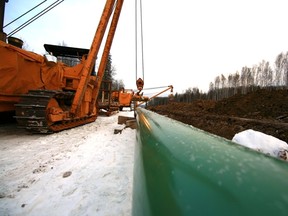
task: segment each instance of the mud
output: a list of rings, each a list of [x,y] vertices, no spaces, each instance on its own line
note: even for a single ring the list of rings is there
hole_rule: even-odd
[[[288,143],[288,90],[276,90],[263,89],[245,94],[238,94],[231,97],[219,101],[205,100],[198,100],[191,103],[183,103],[171,102],[166,105],[154,106],[148,107],[148,109],[171,118],[220,136],[224,137],[231,140],[235,134],[248,129],[252,129],[278,138]]]

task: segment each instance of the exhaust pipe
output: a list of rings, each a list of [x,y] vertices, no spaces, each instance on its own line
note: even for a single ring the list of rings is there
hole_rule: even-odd
[[[211,215],[215,216],[234,215],[288,215],[288,163],[265,155],[204,131],[157,114],[142,108],[137,108],[137,139],[135,155],[132,216],[163,215]]]
[[[15,46],[19,48],[22,48],[23,44],[23,41],[21,39],[14,37],[10,37],[12,36],[8,37],[8,43]]]

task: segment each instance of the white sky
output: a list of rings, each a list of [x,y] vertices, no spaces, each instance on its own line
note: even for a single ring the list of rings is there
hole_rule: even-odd
[[[226,75],[240,71],[243,66],[251,66],[258,63],[263,59],[273,63],[279,53],[288,51],[288,30],[287,25],[288,15],[287,11],[288,1],[284,0],[217,0],[204,0],[200,1],[190,0],[159,0],[155,1],[143,1],[144,61],[145,74],[144,79],[146,88],[162,86],[173,85],[176,92],[181,93],[189,87],[197,87],[201,90],[207,91],[210,83],[218,75],[222,74]],[[44,54],[43,43],[58,44],[63,41],[69,46],[89,48],[93,38],[105,1],[101,0],[65,0],[64,2],[13,36],[21,38],[27,43],[30,49],[39,54]],[[111,52],[113,65],[116,67],[117,79],[123,79],[126,88],[135,88],[135,32],[134,28],[135,12],[135,1],[125,1],[123,7]],[[27,11],[43,0],[37,0],[24,1],[18,0],[10,0],[6,5],[5,24]],[[11,32],[34,14],[29,14],[3,30],[7,33]],[[37,12],[51,4],[55,0],[47,0]],[[138,74],[142,77],[142,71],[138,68]],[[140,60],[137,65],[141,65]]]

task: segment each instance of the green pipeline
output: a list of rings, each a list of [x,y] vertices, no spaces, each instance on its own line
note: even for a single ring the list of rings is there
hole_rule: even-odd
[[[137,108],[137,138],[135,155],[132,216],[172,216],[193,215],[206,216],[210,215],[217,216],[246,216],[250,215],[257,216],[271,216],[288,215],[288,163],[241,146],[223,138],[208,133],[196,128],[157,114],[142,108]]]

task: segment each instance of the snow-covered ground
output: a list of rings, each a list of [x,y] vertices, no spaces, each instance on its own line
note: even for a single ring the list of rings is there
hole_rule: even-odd
[[[123,215],[127,216],[131,215],[132,201],[132,192],[134,157],[134,145],[136,141],[136,131],[129,128],[124,129],[122,133],[114,134],[114,130],[123,127],[117,124],[119,115],[133,117],[134,112],[124,111],[109,117],[99,116],[93,123],[50,135],[33,135],[21,129],[17,129],[15,124],[5,125],[0,125],[0,216],[19,215],[70,216],[90,215],[105,216]],[[262,152],[277,157],[281,148],[286,155],[288,151],[288,144],[253,130],[248,130],[235,135],[233,141],[245,146]]]
[[[118,121],[118,115],[133,116],[133,112],[126,111],[109,117],[99,116],[95,122],[82,126],[50,135],[32,135],[21,129],[16,128],[15,124],[0,126],[0,215],[47,215],[60,216],[98,215],[129,215],[132,207],[132,190],[134,155],[134,146],[136,138],[135,130],[127,128],[118,134],[114,134],[114,129],[119,128]]]

